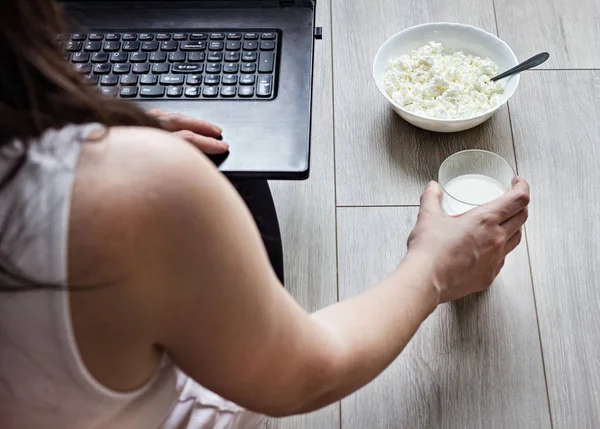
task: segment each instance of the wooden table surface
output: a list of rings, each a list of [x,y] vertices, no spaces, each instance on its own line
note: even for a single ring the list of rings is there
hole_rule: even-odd
[[[597,0],[402,0],[318,0],[317,22],[323,29],[323,40],[316,42],[311,178],[304,182],[272,183],[283,232],[288,290],[309,312],[357,294],[389,273],[404,255],[406,239],[415,221],[419,196],[429,180],[436,178],[438,166],[450,153],[469,148],[487,149],[504,156],[532,185],[532,200],[525,240],[510,258],[490,292],[440,307],[424,324],[402,355],[371,384],[338,403],[310,415],[268,421],[268,429],[531,428],[579,429],[600,427],[600,275],[600,7]],[[545,50],[552,56],[540,69],[523,73],[517,93],[491,120],[472,130],[456,134],[435,134],[412,127],[394,114],[371,81],[371,63],[378,48],[387,38],[406,27],[435,20],[471,24],[498,35],[523,59]]]

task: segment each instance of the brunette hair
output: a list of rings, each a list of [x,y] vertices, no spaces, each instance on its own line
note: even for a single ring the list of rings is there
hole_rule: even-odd
[[[85,83],[80,73],[76,72],[65,58],[60,36],[66,33],[61,5],[55,0],[1,0],[0,8],[0,146],[15,138],[25,141],[41,135],[48,128],[60,128],[68,124],[79,124],[97,122],[108,126],[123,125],[133,125],[160,128],[159,123],[132,103],[104,96],[95,87]]]
[[[15,139],[22,141],[26,148],[18,162],[11,159],[13,167],[0,180],[0,194],[5,185],[14,178],[26,160],[29,142],[48,129],[64,127],[68,124],[100,123],[109,126],[123,125],[160,128],[160,123],[132,103],[104,96],[95,87],[85,83],[80,73],[76,72],[66,58],[63,48],[63,42],[66,29],[61,5],[55,0],[0,0],[0,149]],[[26,279],[17,272],[6,255],[0,255],[0,290],[7,290],[6,279],[11,278],[19,283],[27,282],[33,287],[41,286]]]

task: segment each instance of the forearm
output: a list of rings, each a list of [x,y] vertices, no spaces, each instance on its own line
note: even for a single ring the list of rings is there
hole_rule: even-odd
[[[368,383],[385,369],[401,352],[413,336],[423,321],[435,310],[439,298],[424,265],[419,260],[408,258],[393,273],[380,283],[353,299],[333,305],[313,314],[312,317],[326,329],[332,338],[332,364],[323,384],[324,388],[319,397],[302,412],[319,408],[342,398]]]

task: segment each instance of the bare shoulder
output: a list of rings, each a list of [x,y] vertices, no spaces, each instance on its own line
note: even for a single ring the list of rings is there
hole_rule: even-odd
[[[78,281],[82,274],[90,274],[88,267],[108,258],[117,260],[108,265],[118,268],[120,264],[127,262],[125,256],[136,254],[135,248],[141,246],[140,237],[145,237],[155,220],[152,216],[160,216],[175,209],[185,203],[190,194],[196,194],[208,191],[204,197],[209,198],[218,193],[219,188],[227,186],[227,182],[204,155],[188,143],[164,131],[138,127],[114,127],[97,139],[93,137],[83,145],[74,185],[70,221],[70,248],[77,250],[74,255],[88,255],[89,258],[79,258],[71,271]],[[81,267],[84,273],[78,272],[77,267]]]
[[[68,253],[69,284],[90,287],[87,293],[71,293],[71,315],[79,351],[87,367],[95,377],[109,388],[126,391],[142,385],[153,373],[160,357],[154,346],[154,318],[148,308],[153,306],[159,286],[166,283],[159,273],[173,272],[168,266],[169,253],[165,249],[170,242],[186,235],[188,227],[181,214],[192,211],[202,218],[202,204],[190,208],[190,199],[220,199],[219,192],[227,192],[228,183],[205,156],[186,142],[162,131],[144,128],[113,128],[83,144],[82,151],[75,177],[69,222]]]

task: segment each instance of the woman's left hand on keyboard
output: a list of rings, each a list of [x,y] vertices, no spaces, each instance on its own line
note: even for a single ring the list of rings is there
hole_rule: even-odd
[[[192,144],[206,154],[213,155],[225,153],[229,150],[229,145],[221,140],[222,129],[216,125],[188,116],[176,113],[169,113],[157,109],[153,109],[146,112],[160,121],[165,130],[169,131]]]

